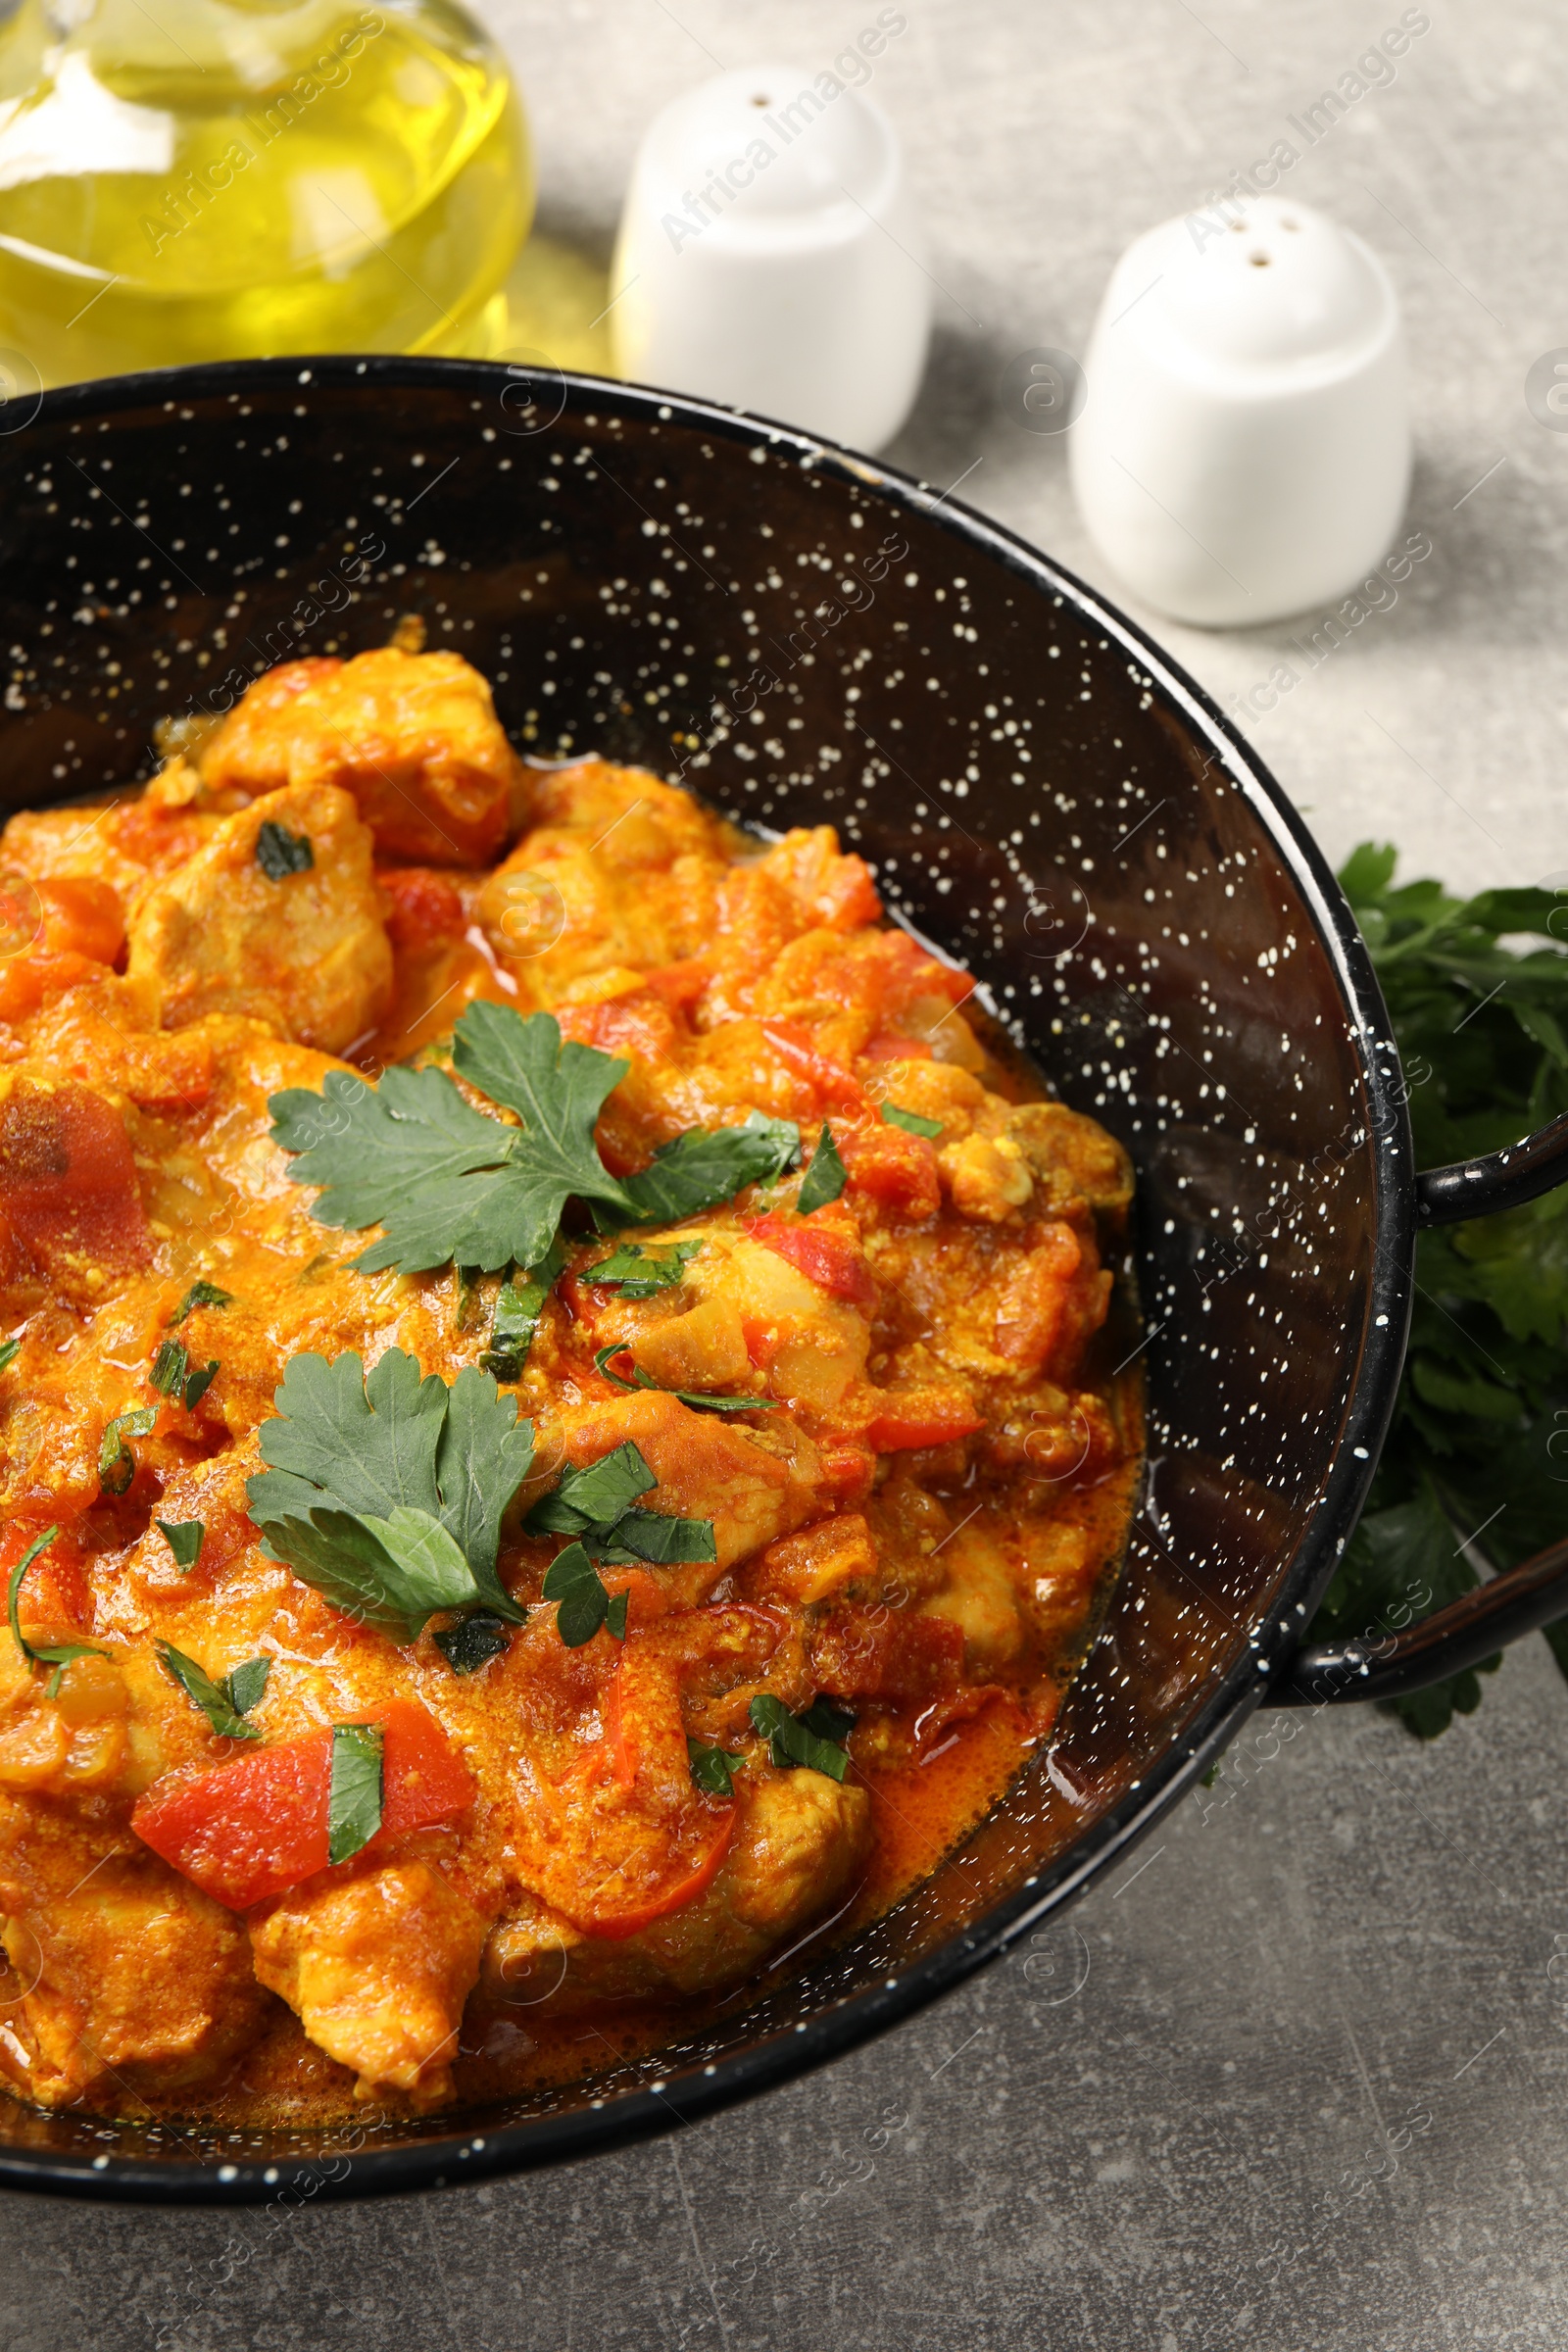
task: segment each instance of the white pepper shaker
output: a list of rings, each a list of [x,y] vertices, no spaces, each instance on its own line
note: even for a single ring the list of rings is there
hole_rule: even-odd
[[[669,105],[651,124],[636,160],[612,270],[610,318],[617,370],[625,377],[753,410],[864,450],[882,448],[902,426],[919,387],[929,330],[930,281],[924,273],[921,234],[896,135],[880,108],[839,76],[774,65],[724,73]]]
[[[1406,504],[1411,461],[1407,368],[1397,300],[1384,268],[1362,240],[1309,208],[1275,195],[1170,220],[1134,242],[1113,270],[1087,354],[1088,400],[1070,439],[1070,474],[1084,523],[1108,563],[1131,588],[1165,614],[1202,626],[1243,626],[1274,620],[1344,596],[1384,557]]]

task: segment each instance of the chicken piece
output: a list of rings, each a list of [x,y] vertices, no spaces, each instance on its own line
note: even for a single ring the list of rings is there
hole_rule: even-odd
[[[623,875],[667,871],[683,857],[719,860],[725,857],[725,829],[683,790],[657,780],[648,771],[594,759],[542,774],[535,784],[532,818],[535,829],[580,835],[595,845],[609,870]]]
[[[140,1108],[177,1113],[201,1107],[213,1090],[215,1070],[214,1045],[205,1022],[174,1033],[160,1029],[160,992],[150,981],[133,982],[98,968],[59,994],[47,997],[30,1015],[8,1022],[30,1059],[52,1079],[78,1078],[105,1094],[122,1096]]]
[[[740,1771],[734,1784],[738,1817],[727,1854],[712,1884],[699,1900],[624,1939],[579,1938],[567,1922],[528,1915],[514,1936],[509,1923],[496,1931],[486,1956],[487,1992],[504,2002],[524,1982],[534,1999],[543,1997],[558,1973],[562,1991],[627,1998],[672,1989],[688,1995],[739,1981],[758,1968],[768,1952],[839,1901],[870,1843],[871,1812],[869,1792],[808,1769],[778,1771],[760,1763]]]
[[[710,1298],[690,1310],[651,1321],[644,1329],[634,1328],[632,1349],[635,1361],[661,1386],[672,1390],[719,1390],[740,1385],[752,1371],[740,1311],[732,1300]]]
[[[638,1507],[712,1522],[717,1559],[704,1574],[709,1586],[739,1560],[816,1514],[819,1462],[815,1447],[795,1432],[761,1432],[735,1427],[684,1406],[673,1395],[652,1391],[572,1408],[563,1415],[555,1430],[567,1461],[578,1466],[597,1461],[627,1441],[635,1443],[660,1483],[639,1498]]]
[[[837,832],[829,825],[794,829],[769,848],[758,861],[759,869],[775,875],[784,882],[806,921],[840,933],[878,921],[883,910],[869,867],[858,855],[841,851]]]
[[[1004,1106],[994,1099],[1000,1145],[1004,1139],[1020,1151],[1033,1171],[1045,1200],[1055,1214],[1073,1198],[1086,1200],[1092,1209],[1116,1219],[1124,1213],[1132,1199],[1134,1184],[1131,1162],[1123,1147],[1095,1121],[1057,1102],[1039,1102]]]
[[[257,1977],[294,2007],[311,2040],[359,2076],[356,2093],[363,2100],[384,2086],[412,2093],[417,2106],[436,2105],[451,2092],[450,2069],[465,2002],[476,1980],[490,1923],[431,1861],[414,1857],[379,1864],[346,1880],[337,1873],[322,1874],[251,1914],[250,1931]]]
[[[352,794],[380,851],[398,858],[441,864],[482,864],[496,857],[520,810],[526,773],[496,717],[489,684],[454,653],[408,654],[393,645],[344,661],[316,659],[281,665],[261,678],[196,755],[205,791],[216,796],[243,790],[260,797],[287,786],[337,786]]]
[[[703,1302],[721,1301],[738,1313],[750,1350],[765,1371],[767,1392],[788,1403],[830,1414],[853,1383],[864,1377],[871,1333],[865,1309],[830,1293],[776,1250],[747,1237],[702,1230],[705,1248],[686,1269],[685,1284]]]
[[[23,1994],[3,2048],[27,2096],[50,2108],[86,2102],[120,2113],[142,2098],[207,2082],[259,2034],[268,2002],[255,1979],[241,1924],[107,1821],[82,1821],[62,1803],[0,1795],[0,1938]]]
[[[764,1602],[777,1600],[799,1607],[820,1604],[847,1592],[867,1592],[875,1586],[878,1568],[878,1549],[864,1516],[846,1511],[769,1545],[748,1574],[744,1589],[748,1597]]]
[[[11,866],[39,883],[46,878],[90,880],[111,888],[125,906],[149,878],[172,870],[205,845],[220,820],[216,813],[161,805],[146,798],[103,805],[96,809],[77,807],[20,811],[9,820],[0,839],[0,867]]]
[[[220,820],[207,845],[173,873],[144,889],[129,919],[129,978],[154,980],[162,990],[164,1025],[174,1029],[218,1011],[258,1016],[286,1038],[335,1052],[373,1028],[392,999],[392,956],[371,872],[372,840],[349,794],[329,784],[292,784]],[[301,870],[276,870],[278,855],[303,862],[308,847],[310,863]]]
[[[553,1005],[589,1003],[633,989],[642,973],[691,956],[712,942],[716,890],[724,870],[721,827],[684,794],[642,773],[594,760],[540,781],[535,793],[535,825],[485,883],[477,901],[478,918],[498,957],[522,967],[539,1001]]]
[[[945,1147],[939,1156],[939,1165],[957,1213],[973,1221],[1001,1223],[1017,1216],[1033,1198],[1034,1180],[1029,1161],[1019,1144],[1004,1134],[994,1138],[976,1132]]]
[[[1022,1642],[1021,1575],[980,1514],[960,1524],[944,1547],[947,1577],[946,1588],[920,1603],[921,1613],[956,1624],[963,1634],[967,1668],[976,1676],[994,1672],[1014,1658]]]

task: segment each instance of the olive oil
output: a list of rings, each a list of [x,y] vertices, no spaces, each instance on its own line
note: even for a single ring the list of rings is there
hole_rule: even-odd
[[[470,17],[446,0],[24,0],[0,29],[0,347],[9,390],[198,360],[349,350],[491,355],[509,339],[504,285],[531,218],[533,195],[526,123],[504,63]]]

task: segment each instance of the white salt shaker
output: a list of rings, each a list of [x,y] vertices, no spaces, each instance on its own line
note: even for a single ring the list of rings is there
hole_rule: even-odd
[[[1148,603],[1178,619],[1215,627],[1267,622],[1342,597],[1383,558],[1407,500],[1411,454],[1406,358],[1396,296],[1381,264],[1362,240],[1307,207],[1275,195],[1169,221],[1134,242],[1113,270],[1087,354],[1088,401],[1069,440],[1071,475],[1083,521],[1109,564]]]
[[[924,273],[922,239],[897,138],[881,110],[838,75],[774,65],[724,73],[669,105],[649,127],[636,161],[612,270],[610,317],[617,370],[625,377],[762,413],[860,449],[877,450],[898,433],[918,389],[929,332],[930,281]]]

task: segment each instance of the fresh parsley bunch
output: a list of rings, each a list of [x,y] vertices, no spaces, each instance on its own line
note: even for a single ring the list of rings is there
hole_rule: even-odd
[[[621,1059],[563,1038],[555,1017],[478,1002],[467,1006],[454,1028],[453,1066],[480,1095],[515,1113],[521,1125],[505,1124],[473,1108],[450,1075],[439,1069],[391,1068],[376,1087],[347,1069],[327,1072],[320,1093],[293,1088],[270,1098],[273,1141],[295,1155],[292,1180],[323,1188],[311,1212],[322,1224],[358,1230],[380,1223],[384,1234],[352,1262],[362,1272],[425,1270],[451,1262],[483,1270],[540,1267],[553,1249],[567,1200],[583,1200],[604,1228],[678,1221],[730,1198],[745,1185],[780,1176],[800,1158],[799,1127],[754,1111],[741,1126],[689,1130],[659,1151],[647,1171],[622,1180],[611,1174],[600,1157],[593,1129],[604,1103],[631,1066]]]
[[[1478,1583],[1465,1544],[1504,1571],[1568,1532],[1568,1188],[1508,1213],[1419,1235],[1412,1335],[1394,1418],[1366,1509],[1308,1637],[1336,1641],[1401,1624],[1458,1596]],[[1372,955],[1404,1065],[1418,1165],[1444,1164],[1494,1152],[1568,1109],[1568,954],[1555,942],[1568,931],[1568,900],[1543,889],[1495,890],[1462,902],[1429,879],[1395,887],[1396,851],[1363,844],[1340,874]],[[1471,1671],[1393,1705],[1413,1732],[1431,1738],[1479,1704],[1483,1686]],[[1568,1623],[1545,1629],[1558,1665],[1568,1674]],[[1506,943],[1524,939],[1542,943],[1523,952]]]

